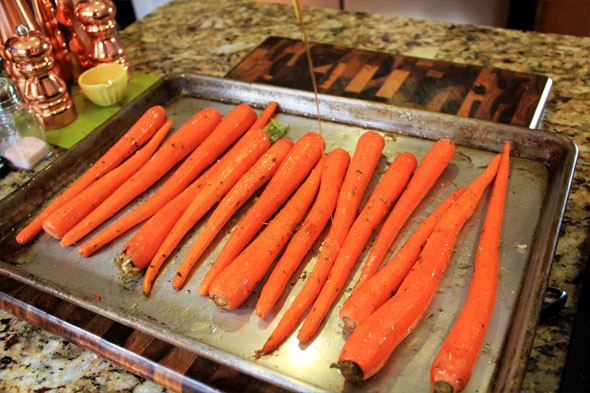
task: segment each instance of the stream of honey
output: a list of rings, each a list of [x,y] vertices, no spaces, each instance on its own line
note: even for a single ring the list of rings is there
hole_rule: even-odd
[[[313,87],[317,112],[318,127],[320,136],[322,135],[321,121],[319,99],[317,85],[314,70],[310,49],[307,35],[304,22],[303,17],[301,6],[299,0],[293,0],[293,4],[296,16],[299,22],[302,38],[303,42],[304,42],[308,65]]]

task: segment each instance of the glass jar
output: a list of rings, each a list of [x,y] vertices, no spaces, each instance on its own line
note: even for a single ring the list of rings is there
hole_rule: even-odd
[[[30,169],[43,159],[51,154],[51,150],[48,144],[44,133],[34,113],[31,109],[22,99],[12,81],[7,78],[0,78],[0,155],[8,160],[12,166],[23,169]]]

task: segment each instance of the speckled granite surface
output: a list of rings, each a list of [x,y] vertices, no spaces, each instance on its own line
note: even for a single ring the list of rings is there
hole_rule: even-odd
[[[553,78],[554,84],[546,108],[541,128],[568,136],[579,146],[580,154],[558,245],[549,285],[568,290],[570,298],[560,317],[553,322],[539,326],[522,388],[525,392],[550,392],[558,389],[567,351],[572,324],[576,308],[580,282],[589,248],[590,172],[590,38],[530,33],[483,27],[318,9],[307,9],[306,18],[310,40],[379,51],[543,74]],[[243,1],[217,0],[213,1],[175,0],[130,26],[119,35],[136,70],[153,73],[186,72],[222,76],[269,35],[300,38],[290,6]],[[0,311],[0,391],[23,391],[27,389],[100,390],[157,391],[161,389],[55,337],[47,334]],[[0,197],[5,195],[28,178],[33,172],[12,174],[0,183]],[[8,375],[18,379],[10,383]]]

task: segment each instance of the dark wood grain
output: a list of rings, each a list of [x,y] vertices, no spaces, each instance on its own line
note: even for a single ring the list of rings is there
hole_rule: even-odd
[[[200,392],[212,388],[227,392],[285,392],[284,390],[207,359],[188,350],[171,345],[149,335],[89,311],[12,279],[0,275],[0,308],[26,321],[39,328],[61,337],[68,341],[94,353],[144,378],[149,379],[173,391],[180,392]]]
[[[319,93],[375,101],[405,107],[480,119],[521,126],[531,127],[536,110],[544,105],[542,95],[545,89],[550,87],[550,79],[545,76],[470,65],[369,51],[312,42],[310,46]],[[313,91],[303,41],[278,37],[269,37],[227,74],[226,77],[239,80]]]

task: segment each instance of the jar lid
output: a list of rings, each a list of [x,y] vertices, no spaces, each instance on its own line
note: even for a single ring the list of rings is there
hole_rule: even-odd
[[[15,86],[13,82],[9,79],[4,77],[0,77],[0,108],[7,108],[11,107],[20,103],[22,99]]]

